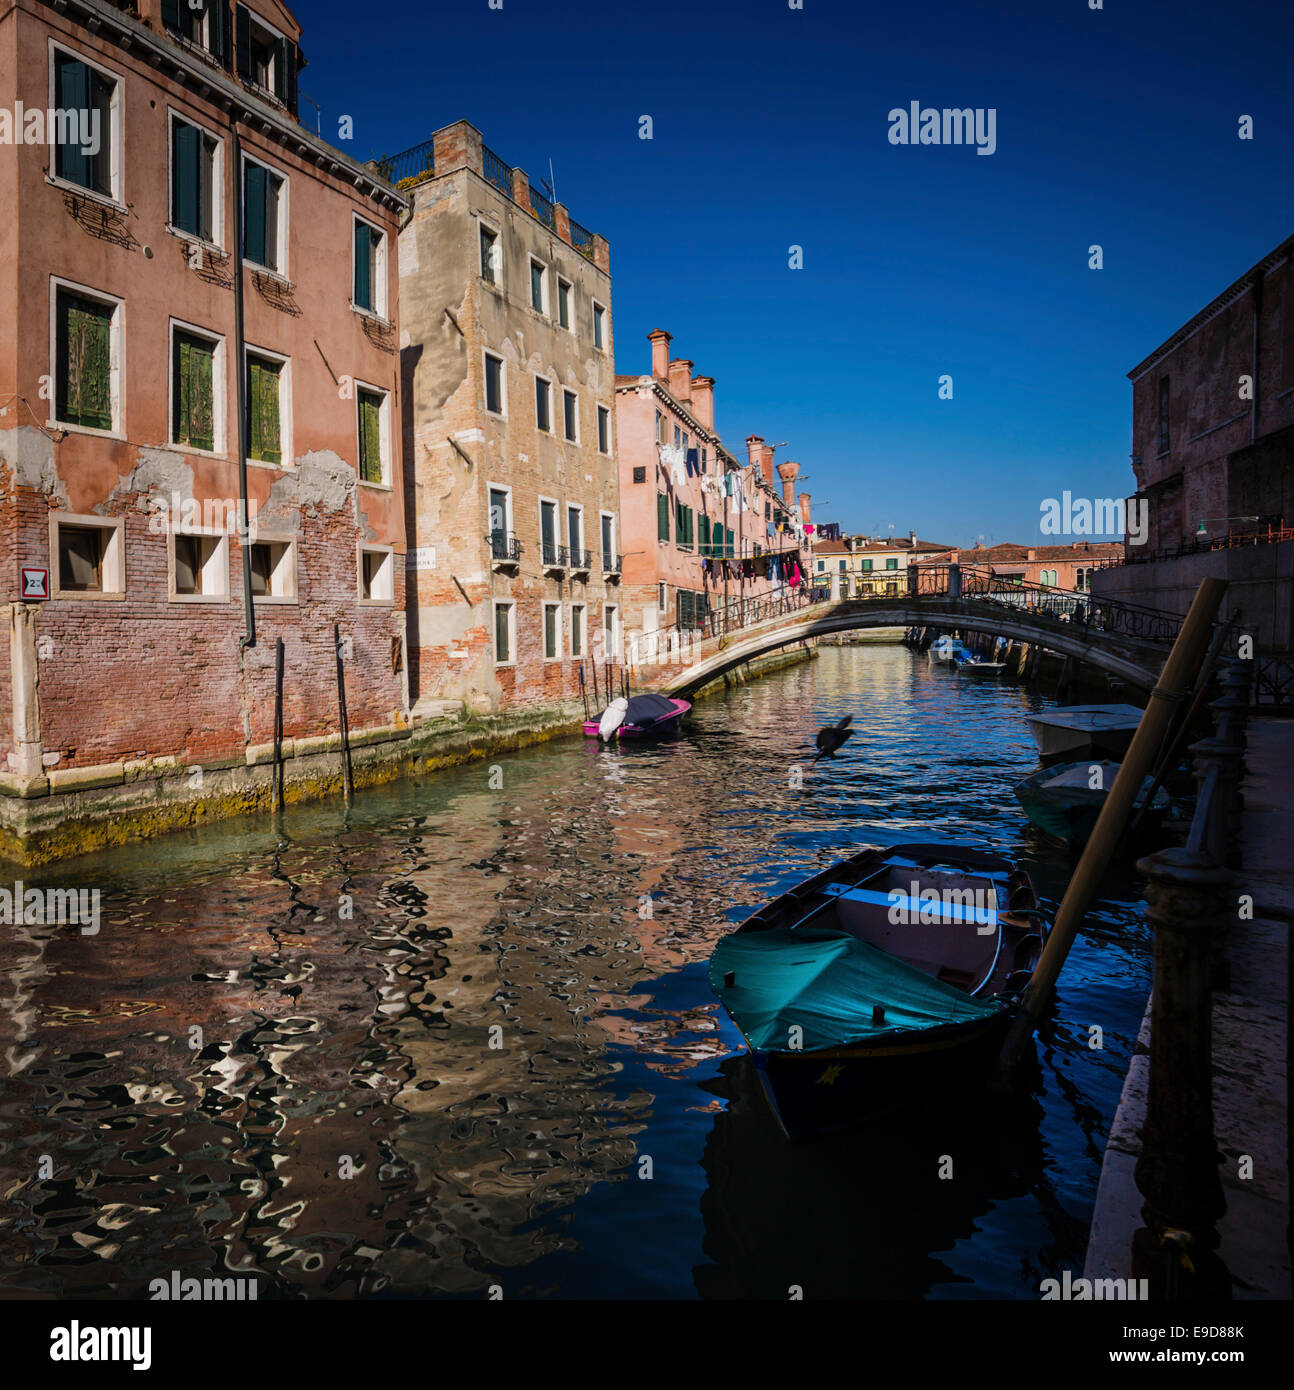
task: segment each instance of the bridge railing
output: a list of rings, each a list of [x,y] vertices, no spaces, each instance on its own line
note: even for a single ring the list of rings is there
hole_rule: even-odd
[[[783,584],[764,595],[734,599],[712,607],[704,602],[695,604],[690,617],[650,630],[635,631],[627,634],[630,664],[674,663],[678,654],[703,639],[718,637],[747,628],[768,620],[803,611],[822,601],[823,595],[815,592],[809,584],[803,582],[797,585]]]

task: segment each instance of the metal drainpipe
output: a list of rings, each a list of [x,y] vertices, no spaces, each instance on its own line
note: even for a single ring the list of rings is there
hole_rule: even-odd
[[[245,620],[245,632],[240,641],[240,650],[256,646],[256,635],[252,586],[250,532],[246,453],[246,377],[243,288],[243,211],[241,153],[236,111],[230,113],[234,195],[234,287],[236,362],[236,430],[241,534],[240,545],[242,556]]]
[[[1251,444],[1256,443],[1259,405],[1260,325],[1263,291],[1263,275],[1260,270],[1255,276],[1252,289],[1253,314],[1252,359]]]

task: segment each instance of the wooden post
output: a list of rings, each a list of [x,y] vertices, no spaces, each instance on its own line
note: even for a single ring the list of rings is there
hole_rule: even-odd
[[[1151,1299],[1229,1299],[1231,1279],[1216,1252],[1219,1242],[1216,1226],[1225,1209],[1213,1123],[1211,935],[1226,913],[1225,890],[1230,876],[1203,852],[1176,847],[1140,860],[1137,867],[1147,878],[1147,914],[1154,930],[1154,969],[1147,1106],[1142,1152],[1135,1169],[1135,1182],[1144,1199],[1141,1227],[1132,1242],[1132,1277],[1149,1279]]]
[[[1191,685],[1208,643],[1213,622],[1227,586],[1223,579],[1203,579],[1162,671],[1130,745],[1066,891],[1040,959],[1022,999],[1022,1011],[1013,1024],[1002,1052],[1002,1069],[1010,1069],[1019,1058],[1050,997],[1064,961],[1127,824],[1137,794],[1162,743],[1164,733],[1185,690]]]
[[[284,774],[282,754],[283,722],[283,693],[285,656],[283,639],[280,635],[276,642],[276,664],[272,793],[272,802],[275,810],[282,811],[284,806]]]
[[[334,641],[339,708],[339,725],[341,741],[343,780],[346,799],[350,801],[353,795],[353,776],[346,702],[342,648],[338,625],[334,624]]]

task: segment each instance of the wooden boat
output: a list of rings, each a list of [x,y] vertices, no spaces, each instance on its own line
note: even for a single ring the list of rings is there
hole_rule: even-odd
[[[1014,792],[1030,821],[1048,836],[1073,848],[1081,848],[1090,837],[1107,795],[1119,770],[1119,763],[1107,761],[1082,761],[1045,766],[1017,785]],[[1138,820],[1138,832],[1153,833],[1171,807],[1171,798],[1161,786]],[[1147,776],[1134,802],[1137,809],[1142,807],[1154,780]]]
[[[655,737],[676,727],[681,719],[692,707],[689,701],[650,693],[628,697],[622,721],[615,725],[603,737],[617,736],[621,738],[644,739]],[[603,716],[583,723],[583,733],[589,737],[599,737]]]
[[[950,664],[955,661],[957,654],[966,650],[961,643],[951,636],[944,634],[937,638],[930,646],[927,651],[928,661],[932,664]]]
[[[968,650],[964,650],[954,658],[954,665],[959,672],[976,675],[1000,675],[1005,668],[1005,663],[992,661]]]
[[[849,1127],[870,1114],[989,1070],[1040,954],[1046,930],[1029,875],[998,856],[946,844],[908,844],[856,853],[770,902],[719,943],[709,965],[710,984],[743,1036],[775,1113],[789,1137],[798,1140]]]
[[[1032,733],[1040,755],[1045,760],[1064,759],[1068,761],[1090,756],[1120,759],[1127,750],[1143,713],[1138,707],[1127,704],[1094,704],[1057,707],[1028,717]]]

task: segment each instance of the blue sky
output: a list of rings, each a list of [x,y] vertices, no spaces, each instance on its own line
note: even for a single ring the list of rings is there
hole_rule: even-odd
[[[323,135],[336,141],[338,116],[354,117],[353,156],[396,153],[460,117],[473,121],[504,160],[555,181],[573,217],[611,241],[617,370],[649,370],[648,331],[660,325],[674,334],[673,351],[717,379],[717,427],[739,457],[748,433],[790,443],[777,456],[800,461],[817,518],[884,535],[888,527],[949,543],[1039,540],[1040,503],[1048,496],[1122,496],[1131,490],[1129,369],[1294,229],[1294,15],[1287,1],[1109,0],[1096,12],[1083,0],[937,0],[904,6],[812,0],[792,11],[784,0],[591,0],[581,5],[519,0],[384,4],[358,25],[352,0],[297,0],[308,63],[300,84],[323,108]],[[998,150],[889,144],[888,112],[916,100],[924,106],[995,108]],[[1104,270],[1088,270],[1089,245],[1103,247]],[[1253,116],[1254,140],[1237,138],[1239,116]],[[654,139],[638,139],[640,115],[653,116]],[[804,269],[788,268],[789,246],[803,246]],[[938,399],[940,375],[953,376],[953,400]]]

